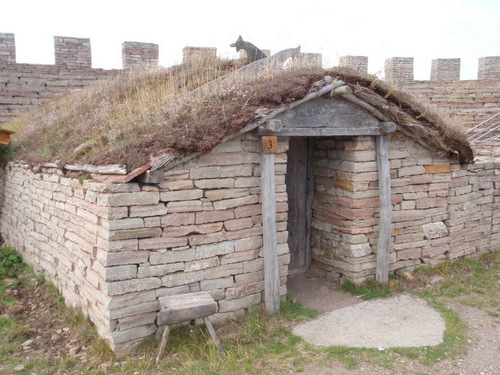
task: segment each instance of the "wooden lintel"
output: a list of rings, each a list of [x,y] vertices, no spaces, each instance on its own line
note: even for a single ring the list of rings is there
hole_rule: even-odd
[[[379,183],[380,208],[379,231],[379,235],[377,249],[376,276],[377,281],[384,284],[388,284],[389,264],[389,254],[391,234],[392,218],[391,187],[390,168],[390,164],[388,156],[388,137],[385,135],[376,137],[376,152]]]
[[[265,306],[266,310],[269,315],[274,315],[280,312],[279,275],[278,251],[277,246],[276,221],[275,172],[275,154],[271,153],[266,154],[261,151],[261,178],[262,200],[263,232],[264,277]]]
[[[368,135],[375,136],[383,134],[380,127],[376,126],[377,127],[363,127],[341,128],[284,128],[277,132],[271,132],[263,128],[258,128],[258,135],[262,136],[269,135],[287,136],[310,137],[340,136],[353,136]]]

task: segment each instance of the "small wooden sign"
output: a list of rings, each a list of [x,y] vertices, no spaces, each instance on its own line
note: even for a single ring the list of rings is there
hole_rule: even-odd
[[[7,145],[8,145],[12,142],[11,141],[10,135],[15,133],[12,131],[11,131],[4,129],[0,129],[0,144]]]
[[[262,136],[262,147],[263,153],[268,154],[273,154],[277,153],[278,147],[278,143],[277,136]]]

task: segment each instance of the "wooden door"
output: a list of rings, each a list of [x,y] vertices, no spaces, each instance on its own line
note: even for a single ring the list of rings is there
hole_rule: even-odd
[[[290,139],[288,155],[286,181],[288,200],[288,222],[287,226],[288,234],[288,243],[291,257],[289,268],[289,273],[295,273],[305,271],[311,265],[310,242],[312,207],[313,181],[312,176],[312,146],[309,138],[304,138],[292,137]]]

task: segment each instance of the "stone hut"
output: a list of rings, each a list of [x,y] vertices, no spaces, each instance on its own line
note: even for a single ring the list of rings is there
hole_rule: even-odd
[[[54,282],[68,303],[84,310],[116,353],[123,353],[157,330],[158,297],[207,290],[218,303],[217,320],[239,317],[248,308],[264,301],[268,313],[278,312],[280,300],[286,295],[287,275],[312,268],[321,276],[333,279],[345,278],[358,282],[373,276],[384,283],[391,271],[499,249],[499,165],[491,161],[476,161],[465,137],[431,108],[383,84],[351,72],[313,70],[300,95],[295,91],[273,107],[257,108],[253,117],[225,135],[211,151],[179,154],[166,149],[151,156],[148,162],[132,171],[113,170],[91,165],[70,165],[55,161],[34,164],[18,160],[9,162],[1,173],[0,233],[8,244],[16,247],[32,265]],[[79,169],[93,178],[79,180],[68,173]],[[282,74],[288,82],[294,71]]]

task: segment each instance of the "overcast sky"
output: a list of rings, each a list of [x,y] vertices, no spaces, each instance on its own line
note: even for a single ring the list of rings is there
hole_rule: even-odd
[[[91,38],[92,62],[94,68],[121,68],[121,45],[125,40],[160,44],[160,65],[169,66],[181,62],[183,46],[216,47],[220,57],[237,57],[235,49],[228,46],[241,35],[262,49],[269,49],[273,52],[301,45],[302,52],[322,53],[325,67],[337,66],[339,56],[352,55],[369,56],[369,73],[382,73],[385,59],[391,57],[415,57],[415,79],[429,79],[432,60],[438,58],[461,58],[461,79],[477,79],[478,57],[500,56],[500,0],[420,0],[416,1],[398,0],[333,0],[283,1],[264,0],[240,1],[175,1],[144,0],[140,1],[90,0],[83,1],[63,0],[21,0],[4,2],[1,6],[0,32],[15,33],[17,62],[54,64],[53,36],[66,36]]]

